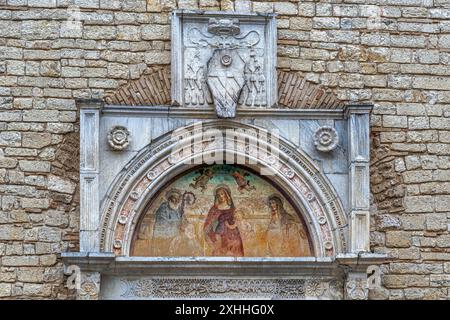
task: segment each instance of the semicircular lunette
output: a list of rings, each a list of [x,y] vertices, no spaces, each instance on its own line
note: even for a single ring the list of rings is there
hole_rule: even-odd
[[[150,199],[137,225],[133,236],[130,255],[135,256],[222,256],[245,257],[298,257],[314,255],[308,229],[300,213],[290,202],[280,190],[259,175],[241,167],[229,165],[213,165],[199,167],[184,173],[165,185],[157,195]]]

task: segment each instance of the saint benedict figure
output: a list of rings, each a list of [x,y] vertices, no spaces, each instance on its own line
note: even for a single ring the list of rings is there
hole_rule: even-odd
[[[166,201],[162,202],[155,214],[155,219],[153,231],[153,255],[159,256],[168,255],[171,241],[179,234],[182,220],[182,210],[181,206],[182,194],[180,190],[174,188],[168,191],[165,196]]]
[[[238,227],[235,215],[235,207],[231,195],[231,191],[227,185],[221,184],[215,189],[214,196],[214,204],[209,211],[204,224],[204,229],[206,241],[213,247],[213,256],[244,256],[244,252],[242,240]]]
[[[268,202],[271,218],[267,231],[267,254],[271,256],[289,256],[294,257],[305,256],[309,256],[310,254],[309,242],[305,231],[301,223],[293,216],[286,211],[283,205],[282,199],[277,195],[275,194],[268,197]]]

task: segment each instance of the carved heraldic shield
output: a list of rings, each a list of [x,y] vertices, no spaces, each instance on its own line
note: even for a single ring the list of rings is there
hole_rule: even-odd
[[[220,49],[216,49],[208,63],[207,79],[207,83],[213,97],[217,116],[220,118],[234,118],[236,114],[236,107],[241,93],[245,83],[244,76],[244,70],[245,64],[238,54],[236,50]]]

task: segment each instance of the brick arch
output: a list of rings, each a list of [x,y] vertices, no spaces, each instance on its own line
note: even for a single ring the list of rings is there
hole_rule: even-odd
[[[135,80],[131,80],[114,91],[108,94],[105,98],[106,103],[116,105],[130,105],[134,106],[139,105],[158,106],[171,104],[170,66],[157,66],[148,68],[140,78]],[[278,70],[278,108],[305,109],[336,109],[343,108],[344,102],[338,99],[335,93],[330,89],[307,80],[299,73]]]
[[[338,109],[344,107],[344,102],[338,99],[335,93],[330,89],[307,80],[298,73],[296,72],[278,71],[278,104],[280,108],[305,109]]]
[[[116,89],[115,91],[107,95],[105,98],[106,103],[116,105],[130,105],[134,106],[139,105],[167,105],[171,103],[170,90],[170,66],[155,66],[147,69],[139,79],[132,80]]]

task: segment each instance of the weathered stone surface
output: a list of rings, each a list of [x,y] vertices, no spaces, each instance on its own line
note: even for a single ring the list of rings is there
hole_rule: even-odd
[[[11,284],[7,283],[0,283],[0,298],[8,297],[11,296]]]
[[[0,298],[45,298],[65,296],[58,252],[77,249],[78,220],[76,208],[78,204],[76,180],[78,176],[78,114],[75,98],[101,98],[112,104],[143,105],[170,105],[170,46],[171,42],[170,11],[177,8],[197,8],[207,10],[278,12],[278,63],[279,107],[339,109],[346,101],[375,103],[371,121],[373,135],[379,138],[372,143],[371,172],[371,190],[373,197],[371,250],[378,252],[390,252],[401,261],[390,263],[383,288],[368,295],[374,299],[448,299],[449,245],[450,179],[449,175],[450,135],[450,84],[448,71],[450,39],[449,11],[444,0],[428,1],[411,0],[387,1],[381,6],[355,1],[346,3],[231,1],[200,0],[196,1],[41,0],[8,0],[0,3],[6,5],[0,13],[0,50],[3,60],[0,64],[0,252],[2,267],[0,271]],[[66,7],[72,4],[81,8],[81,20],[68,24]],[[50,271],[38,264],[46,264]]]
[[[12,226],[8,225],[0,225],[0,240],[14,241],[15,240],[22,240],[23,238],[23,228],[21,227]]]
[[[143,26],[141,30],[142,34],[142,39],[147,40],[168,40],[170,37],[170,26],[166,25],[162,25],[150,24],[150,25]]]
[[[43,242],[57,242],[61,240],[61,231],[55,228],[45,227],[40,227],[38,233],[38,239]]]
[[[28,148],[41,148],[51,144],[52,140],[52,137],[50,133],[36,133],[24,132],[22,138],[22,146]]]
[[[49,190],[56,191],[58,192],[71,194],[74,192],[76,185],[72,182],[69,180],[60,178],[60,177],[53,175],[49,175],[48,182],[48,186]]]
[[[425,275],[385,275],[384,278],[384,283],[387,287],[392,288],[405,288],[410,286],[417,287],[425,287],[429,286],[430,283],[429,276]]]
[[[390,232],[386,232],[386,246],[391,247],[405,247],[407,248],[411,246],[411,235],[409,232],[401,231],[388,231]]]
[[[39,257],[37,256],[6,256],[2,258],[2,262],[3,266],[37,266],[39,262]]]

